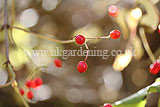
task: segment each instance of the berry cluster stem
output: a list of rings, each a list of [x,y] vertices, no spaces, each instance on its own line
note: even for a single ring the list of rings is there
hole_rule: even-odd
[[[84,43],[87,50],[87,53],[84,61],[86,61],[88,57],[89,49],[87,44],[85,43]]]
[[[67,44],[75,42],[73,39],[74,37],[70,40],[59,40],[47,37],[42,35],[28,30],[15,26],[10,26],[10,28],[20,30],[25,32],[28,33],[32,34],[37,37],[41,39],[48,40],[49,41],[56,42],[62,44]],[[111,37],[109,36],[101,36],[103,37],[99,37],[85,38],[86,39],[107,39]]]
[[[84,38],[87,39],[106,39],[110,38],[110,35],[108,36],[96,37],[88,38]]]
[[[50,41],[59,43],[64,44],[72,43],[75,41],[73,40],[59,40],[47,37],[37,33],[24,29],[19,27],[13,26],[9,27],[15,29],[19,30],[32,34],[37,37],[41,39],[47,40]]]

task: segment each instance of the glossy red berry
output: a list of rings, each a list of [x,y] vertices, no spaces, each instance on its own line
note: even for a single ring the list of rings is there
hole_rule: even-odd
[[[54,63],[56,67],[62,67],[62,61],[59,59],[54,59]]]
[[[25,84],[29,89],[31,86],[31,81],[29,80],[28,81],[27,80]]]
[[[41,86],[43,84],[43,80],[39,77],[37,78],[35,78],[35,81],[34,79],[36,86]]]
[[[84,61],[80,61],[77,66],[77,70],[81,73],[86,71],[88,67],[87,63]]]
[[[110,37],[113,39],[118,39],[119,38],[121,33],[120,32],[119,30],[112,30],[110,33]]]
[[[117,16],[117,15],[119,11],[119,9],[114,5],[110,5],[108,8],[108,14],[111,16]]]
[[[158,60],[152,64],[150,65],[150,69],[149,70],[151,74],[155,75],[159,73],[160,71],[160,59]]]
[[[23,97],[24,94],[24,90],[23,89],[19,89],[20,92]]]
[[[32,91],[28,91],[27,93],[27,97],[28,99],[32,99],[33,97],[34,96]]]
[[[38,86],[36,85],[34,80],[29,80],[27,81],[26,82],[26,86],[29,88],[34,88]]]
[[[36,88],[37,87],[37,83],[36,85],[35,80],[31,80],[30,82],[31,88]]]
[[[75,38],[76,43],[80,45],[82,45],[85,41],[85,37],[81,35],[77,35]]]
[[[160,23],[158,26],[158,31],[160,35]]]
[[[112,105],[110,104],[104,104],[104,106],[102,107],[112,107]]]

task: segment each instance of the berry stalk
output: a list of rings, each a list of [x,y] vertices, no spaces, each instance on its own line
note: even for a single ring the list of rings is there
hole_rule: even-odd
[[[84,38],[87,39],[106,39],[110,38],[110,35],[108,36],[96,37],[88,38]]]
[[[67,44],[75,42],[74,40],[58,40],[44,36],[40,34],[27,30],[19,27],[14,26],[10,26],[10,28],[20,30],[25,32],[28,33],[32,34],[37,37],[41,39],[47,40],[50,41],[59,43],[63,44]]]

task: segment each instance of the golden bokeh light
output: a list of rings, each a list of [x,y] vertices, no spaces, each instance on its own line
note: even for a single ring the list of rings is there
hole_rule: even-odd
[[[136,8],[131,11],[131,16],[136,19],[140,19],[142,15],[142,12],[140,8]]]
[[[113,69],[117,71],[121,71],[128,66],[128,64],[131,62],[132,56],[131,50],[130,52],[129,50],[125,52],[125,54],[118,55],[115,60],[113,64]]]

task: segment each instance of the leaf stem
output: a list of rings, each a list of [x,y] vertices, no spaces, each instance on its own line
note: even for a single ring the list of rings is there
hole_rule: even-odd
[[[109,39],[110,38],[110,34],[109,36],[105,36],[97,37],[90,37],[84,39]]]

